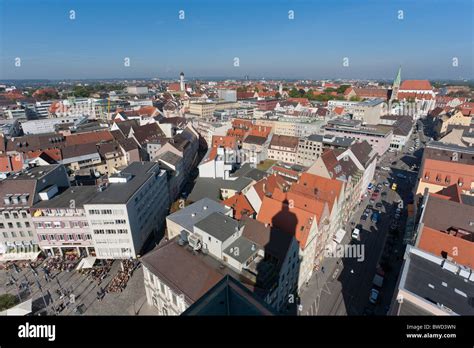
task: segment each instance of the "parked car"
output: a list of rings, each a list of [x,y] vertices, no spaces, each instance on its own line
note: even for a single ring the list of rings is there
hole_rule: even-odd
[[[370,303],[375,304],[376,304],[379,296],[379,291],[377,289],[373,288],[370,291],[369,299]]]
[[[363,214],[361,217],[361,221],[366,221],[368,216],[367,214]]]
[[[407,178],[407,176],[401,173],[399,173],[396,175],[398,178],[405,179]]]
[[[360,240],[360,230],[357,228],[356,227],[353,231],[351,236],[353,240],[361,241]]]
[[[378,222],[380,215],[380,213],[376,211],[372,213],[371,221],[375,223]]]
[[[383,206],[384,205],[380,202],[378,202],[378,204],[377,202],[375,206],[378,208],[382,208]]]

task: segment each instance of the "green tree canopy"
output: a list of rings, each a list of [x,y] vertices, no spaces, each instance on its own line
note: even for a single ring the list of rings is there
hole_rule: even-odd
[[[11,294],[3,294],[1,295],[0,296],[0,311],[3,311],[13,307],[18,303],[18,298],[15,296]]]

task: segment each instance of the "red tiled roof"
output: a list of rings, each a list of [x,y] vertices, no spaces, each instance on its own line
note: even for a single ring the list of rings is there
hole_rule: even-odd
[[[344,112],[344,108],[342,107],[337,107],[333,110],[334,112],[335,113],[339,115],[342,115]]]
[[[419,240],[418,247],[423,250],[427,251],[437,256],[442,256],[442,254],[446,253],[448,257],[452,257],[455,262],[469,267],[474,269],[474,242],[469,240],[464,239],[454,235],[425,226],[424,226]]]
[[[253,124],[251,120],[243,119],[233,119],[232,122],[232,127],[235,128],[242,128],[247,129],[247,130],[251,128]]]
[[[21,171],[23,168],[23,155],[21,154],[20,154],[12,156],[11,155],[1,156],[0,159],[0,172],[14,172]]]
[[[276,200],[269,197],[264,197],[261,208],[257,217],[257,220],[263,223],[267,224],[293,236],[297,239],[302,249],[306,248],[306,245],[311,227],[313,223],[316,223],[316,219],[315,214],[309,212],[295,207],[290,207],[287,203]]]
[[[180,91],[180,83],[170,83],[168,86],[168,90],[171,91]]]
[[[409,92],[398,92],[397,97],[400,100],[413,98],[411,99],[418,99],[429,100],[433,99],[433,96],[430,94],[425,93]]]
[[[43,154],[45,154],[50,158],[55,161],[58,162],[62,160],[62,154],[60,149],[56,148],[51,148],[49,149],[33,151],[26,153],[26,158],[31,159],[33,159],[39,157]]]
[[[221,147],[233,149],[236,148],[237,144],[237,140],[235,136],[212,136],[212,146],[215,147]]]
[[[449,161],[440,161],[427,158],[423,163],[421,181],[426,183],[430,183],[446,187],[454,184],[458,185],[462,181],[461,189],[466,190],[470,190],[474,181],[474,172],[471,165]]]
[[[90,132],[74,134],[72,135],[66,136],[66,146],[76,145],[90,143],[94,143],[96,144],[102,141],[105,142],[113,140],[114,138],[109,130],[104,130],[102,131]]]
[[[338,198],[340,194],[344,184],[340,181],[335,179],[330,179],[315,175],[307,173],[303,173],[299,178],[298,182],[292,184],[290,191],[299,193],[307,195],[329,202],[330,211],[332,211],[335,202]]]
[[[275,189],[282,189],[289,186],[289,185],[281,175],[274,174],[269,176],[262,179],[254,184],[253,187],[259,196],[262,201],[265,195],[272,195]]]
[[[302,105],[307,105],[309,104],[309,100],[306,98],[288,98],[287,101],[290,102],[296,102]]]
[[[267,126],[253,125],[252,125],[250,129],[250,131],[249,135],[260,136],[258,137],[263,137],[267,138],[270,133],[272,130],[272,128]]]
[[[233,196],[223,201],[221,203],[233,209],[234,213],[234,218],[239,220],[245,215],[250,216],[254,214],[255,212],[246,197],[242,193],[238,193]]]
[[[321,218],[324,211],[324,207],[328,204],[325,201],[316,199],[310,196],[291,191],[285,192],[278,188],[276,188],[273,193],[272,198],[278,201],[283,202],[289,202],[293,206],[311,213],[314,213],[319,221]]]
[[[406,80],[401,83],[401,85],[399,89],[400,91],[405,90],[431,90],[433,89],[429,81],[427,80]]]

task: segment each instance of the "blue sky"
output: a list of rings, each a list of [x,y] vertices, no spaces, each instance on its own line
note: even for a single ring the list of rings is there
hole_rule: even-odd
[[[165,0],[0,0],[0,79],[173,77],[183,70],[187,77],[226,76],[233,77],[332,78],[393,78],[401,64],[404,78],[473,78],[473,0],[467,0],[252,0]],[[69,20],[69,10],[76,11],[76,20]],[[180,20],[178,16],[180,10],[185,11],[185,20]],[[294,20],[287,19],[289,10],[294,10]],[[453,56],[458,59],[459,67],[452,67]],[[130,67],[123,66],[125,57],[130,58]],[[234,57],[239,57],[240,67],[234,67]],[[344,57],[349,58],[349,67],[342,66]],[[404,20],[397,19],[399,9],[403,11]],[[16,57],[21,58],[21,67],[15,67]]]

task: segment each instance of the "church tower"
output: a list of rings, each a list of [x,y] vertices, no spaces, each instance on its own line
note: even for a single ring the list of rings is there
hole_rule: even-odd
[[[184,74],[182,71],[180,74],[180,91],[184,92],[185,90]]]
[[[396,77],[394,81],[392,86],[392,90],[391,94],[390,101],[397,100],[398,100],[398,92],[400,87],[401,81],[401,66],[400,66]]]

